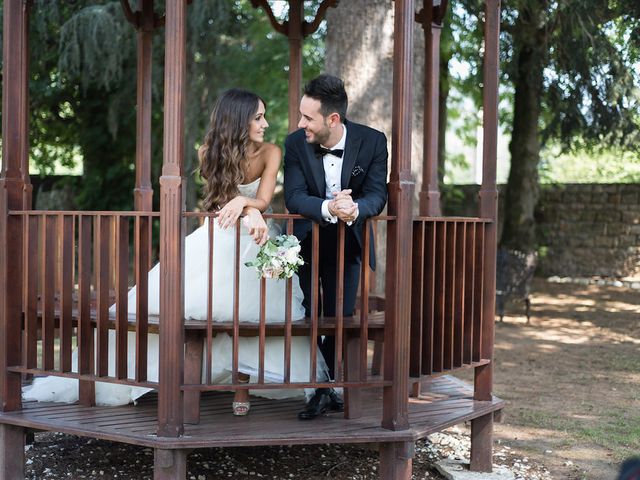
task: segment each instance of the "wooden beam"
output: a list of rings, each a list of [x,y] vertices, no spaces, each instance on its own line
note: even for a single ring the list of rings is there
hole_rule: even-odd
[[[186,470],[187,460],[187,450],[181,449],[172,450],[162,449],[154,449],[154,480],[182,480],[186,478],[187,468]]]
[[[471,441],[470,464],[470,470],[480,472],[492,472],[492,446],[493,424],[493,412],[476,418],[471,421]]]
[[[500,0],[486,0],[484,36],[485,45],[483,79],[483,180],[479,195],[479,215],[484,218],[489,218],[494,221],[486,226],[484,245],[484,266],[481,341],[481,358],[493,360],[495,303],[497,224],[497,208],[498,194],[496,183],[497,136],[498,116],[498,84]],[[476,389],[475,400],[491,400],[493,363],[489,364],[476,370],[475,385]]]
[[[396,220],[388,222],[386,274],[386,309],[384,379],[392,382],[392,386],[383,388],[383,415],[382,426],[387,429],[400,430],[409,428],[408,408],[409,344],[411,305],[411,292],[410,277],[412,252],[412,207],[414,186],[411,170],[412,95],[413,66],[413,34],[414,0],[396,0],[394,20],[394,58],[392,126],[392,160],[389,187],[388,214],[396,216]]]
[[[302,54],[303,32],[304,8],[303,0],[289,0],[289,18],[288,25],[289,53],[289,104],[288,119],[289,133],[297,129],[302,86]]]
[[[124,16],[126,20],[137,28],[140,23],[140,11],[133,12],[131,8],[128,0],[120,0]]]
[[[167,3],[165,31],[166,44],[165,53],[165,74],[163,168],[160,183],[161,187],[160,270],[160,355],[158,409],[158,436],[177,437],[183,435],[183,397],[181,386],[183,382],[184,344],[183,314],[184,310],[184,222],[182,213],[184,209],[184,187],[183,170],[186,60],[186,1],[173,1]]]
[[[410,480],[412,476],[412,459],[415,454],[415,446],[413,442],[385,442],[380,445],[380,461],[379,478],[382,480]]]
[[[496,184],[496,175],[498,112],[498,89],[500,6],[500,0],[486,0],[485,5],[483,91],[483,180],[479,195],[479,213],[481,217],[493,219],[492,223],[486,225],[483,253],[484,263],[480,354],[482,359],[489,359],[489,363],[475,370],[474,387],[474,399],[488,401],[492,399],[495,302],[496,273],[497,223],[497,210],[498,194]],[[492,415],[487,415],[472,421],[472,454],[471,469],[481,471],[490,471],[492,463]]]
[[[137,88],[136,153],[136,179],[134,193],[135,211],[152,211],[153,191],[151,184],[151,157],[152,147],[151,143],[152,127],[152,45],[154,25],[154,0],[138,0],[139,16],[140,22],[137,32]]]
[[[284,35],[288,37],[288,23],[279,23],[274,14],[267,0],[251,0],[252,8],[261,8],[265,11],[272,26],[275,31]]]
[[[334,8],[338,6],[339,0],[324,0],[319,7],[315,17],[312,22],[304,22],[303,30],[304,38],[316,32],[325,16],[329,7]]]
[[[29,2],[9,1],[3,5],[3,72],[2,99],[2,169],[0,173],[0,241],[4,247],[0,251],[0,408],[2,412],[21,409],[21,374],[7,372],[7,367],[20,365],[22,361],[20,320],[22,313],[23,249],[23,227],[21,217],[8,215],[10,210],[22,210],[25,206],[25,180],[28,176],[28,140],[27,136],[28,114],[28,16]]]
[[[288,119],[289,133],[297,129],[302,86],[302,47],[303,39],[317,30],[325,15],[328,8],[337,6],[339,0],[324,0],[319,7],[314,19],[311,23],[304,21],[304,0],[289,0],[289,19],[285,22],[279,24],[267,0],[250,0],[253,8],[262,8],[266,13],[271,24],[275,31],[288,37],[290,58],[289,65],[289,112]]]
[[[441,26],[435,23],[433,16],[432,0],[424,0],[423,16],[421,18],[425,41],[424,88],[423,142],[423,175],[420,196],[420,215],[429,216],[441,216],[440,195],[438,180],[439,98],[440,48]]]
[[[0,478],[5,479],[21,479],[25,478],[24,472],[25,460],[25,454],[24,450],[25,444],[25,431],[23,427],[5,424],[0,424]]]

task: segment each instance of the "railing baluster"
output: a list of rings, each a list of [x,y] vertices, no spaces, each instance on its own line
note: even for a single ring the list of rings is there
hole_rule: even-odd
[[[369,309],[370,275],[370,244],[371,240],[370,235],[370,220],[365,220],[363,227],[362,264],[361,267],[361,294],[360,317],[360,344],[359,361],[360,381],[366,381],[368,376],[367,371],[368,349],[368,331]]]
[[[410,347],[409,373],[410,377],[419,378],[422,370],[422,360],[423,322],[424,301],[429,301],[424,298],[424,279],[425,233],[425,222],[417,220],[413,222],[412,269],[411,322]]]
[[[110,298],[109,300],[110,274],[110,265],[109,258],[111,250],[111,217],[106,215],[96,216],[98,224],[95,245],[97,252],[96,272],[97,290],[96,308],[97,318],[97,367],[96,371],[98,376],[108,376],[108,349],[109,331],[108,331]]]
[[[335,320],[335,357],[334,380],[341,381],[344,379],[343,368],[343,354],[344,300],[344,285],[345,263],[344,247],[345,241],[345,226],[344,222],[338,222],[337,231],[337,248],[336,257],[337,261],[336,278],[336,297]]]
[[[115,328],[116,332],[116,369],[115,376],[119,379],[126,379],[128,375],[128,276],[129,254],[129,218],[124,216],[117,217],[116,230],[116,256],[115,260],[116,264],[116,323]]]
[[[237,220],[235,227],[235,251],[234,262],[235,266],[234,271],[234,290],[233,299],[234,303],[233,310],[233,349],[232,372],[232,380],[234,384],[238,384],[238,372],[239,350],[239,336],[240,332],[239,327],[239,301],[240,279],[240,220]]]
[[[446,223],[439,220],[436,224],[436,265],[434,305],[434,323],[433,346],[433,372],[442,372],[444,360],[444,347],[445,301],[445,289],[446,243]]]
[[[135,260],[136,300],[136,370],[135,377],[137,381],[147,381],[148,333],[148,272],[150,268],[151,260],[150,256],[151,232],[151,217],[145,216],[136,216],[135,223]]]
[[[284,361],[284,383],[290,383],[291,379],[291,346],[292,324],[292,294],[293,290],[292,285],[292,278],[286,280],[285,315]],[[289,236],[293,234],[293,219],[287,219],[287,227],[286,231]]]
[[[311,278],[311,318],[310,359],[310,378],[312,382],[317,382],[317,349],[318,329],[319,275],[319,226],[315,221],[312,225],[312,255]]]
[[[266,278],[260,278],[260,293],[259,337],[259,358],[258,381],[259,384],[264,383],[265,352],[266,330]]]
[[[78,283],[79,287],[78,300],[79,321],[78,326],[78,339],[79,359],[78,372],[83,375],[91,374],[94,370],[93,363],[94,338],[91,317],[91,300],[90,296],[92,275],[91,268],[91,257],[92,247],[91,243],[92,233],[92,217],[88,215],[79,215],[78,276]],[[95,400],[95,384],[90,381],[80,381],[79,388],[79,395],[80,403],[85,406],[92,405]]]
[[[455,252],[456,248],[455,244],[456,236],[456,222],[446,222],[447,237],[446,248],[446,271],[445,276],[446,280],[445,289],[445,313],[444,317],[445,321],[444,334],[444,354],[443,369],[451,369],[453,362],[453,349],[454,307],[454,295],[456,263]]]
[[[212,353],[213,331],[213,297],[214,293],[213,284],[214,279],[213,275],[214,263],[214,223],[215,219],[212,217],[207,217],[208,235],[208,243],[209,247],[208,256],[208,286],[209,286],[207,294],[207,335],[206,340],[207,348],[205,378],[207,384],[212,383]]]
[[[453,348],[453,367],[460,367],[463,362],[463,344],[465,337],[463,317],[464,319],[464,300],[465,268],[465,251],[466,241],[465,237],[466,227],[466,222],[457,222],[456,229],[455,252],[455,275],[454,298],[454,314],[453,319],[454,323]]]
[[[24,275],[25,289],[25,362],[27,368],[37,368],[38,360],[37,356],[38,328],[38,253],[38,237],[39,217],[32,215],[27,215],[25,224],[26,228],[25,240],[26,245],[24,250],[26,254]]]
[[[463,351],[463,363],[468,364],[472,362],[472,348],[474,335],[473,328],[474,285],[475,277],[475,233],[477,228],[483,224],[474,222],[466,224],[465,253],[466,251],[465,272],[464,314],[464,331],[465,333]]]
[[[429,375],[433,373],[434,369],[434,322],[436,299],[436,284],[437,258],[436,254],[437,250],[437,234],[436,222],[432,221],[428,221],[426,225],[425,242],[424,270],[425,274],[424,284],[425,300],[423,304],[423,311],[422,316],[423,320],[422,359],[422,375]]]
[[[57,262],[57,244],[56,232],[57,216],[43,215],[42,219],[44,224],[43,233],[44,234],[43,243],[44,250],[43,255],[42,298],[43,310],[42,320],[43,324],[42,333],[42,368],[45,370],[54,370],[54,362],[55,326],[55,278]]]
[[[482,331],[483,287],[484,253],[484,243],[486,223],[479,224],[476,233],[475,258],[474,299],[473,342],[473,349],[472,353],[473,361],[480,361],[482,357],[481,347],[482,337]]]
[[[60,245],[60,276],[59,280],[60,292],[60,371],[65,372],[71,371],[72,365],[72,348],[73,322],[72,318],[74,279],[73,263],[74,251],[74,217],[70,215],[60,215],[58,218]]]

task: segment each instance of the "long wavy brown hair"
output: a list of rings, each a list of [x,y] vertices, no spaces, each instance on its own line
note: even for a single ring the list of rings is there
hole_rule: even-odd
[[[239,194],[238,185],[243,182],[248,166],[249,126],[259,107],[259,102],[264,102],[260,97],[249,91],[238,89],[231,89],[224,92],[217,100],[212,111],[209,129],[204,139],[204,147],[201,154],[200,173],[205,180],[203,205],[206,210],[210,211],[220,208],[233,198]]]

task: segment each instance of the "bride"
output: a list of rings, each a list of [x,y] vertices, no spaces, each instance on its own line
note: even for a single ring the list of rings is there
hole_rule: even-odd
[[[185,319],[206,320],[208,296],[213,295],[213,322],[233,320],[234,289],[232,281],[235,267],[235,255],[240,255],[239,319],[243,322],[259,322],[260,282],[255,270],[243,264],[255,258],[260,246],[272,235],[278,235],[277,226],[264,220],[262,212],[269,213],[281,160],[281,150],[276,145],[264,142],[264,131],[269,126],[265,116],[265,103],[254,93],[232,88],[221,95],[214,106],[208,131],[198,152],[201,175],[205,181],[203,205],[206,210],[218,213],[213,229],[213,285],[209,289],[209,219],[185,239],[185,307]],[[23,398],[44,401],[75,402],[78,398],[78,382],[73,379],[50,376],[35,379],[31,387],[25,387]],[[212,383],[227,383],[231,380],[233,341],[227,333],[218,333],[214,338],[212,349]],[[257,337],[239,337],[238,381],[246,384],[259,373],[259,346]],[[100,382],[96,382],[96,404],[119,405],[134,401],[150,389]],[[284,377],[284,337],[267,337],[265,346],[264,377],[267,382],[282,382]],[[291,382],[306,382],[310,380],[310,337],[291,337]],[[267,280],[266,299],[266,322],[284,322],[286,281]],[[159,315],[159,263],[148,274],[148,310],[150,315]],[[150,334],[148,349],[148,379],[157,382],[159,357],[158,336]],[[292,282],[292,320],[304,318],[303,297],[296,275]],[[234,415],[246,415],[250,407],[248,389],[236,390],[232,407]],[[299,395],[299,390],[256,390],[256,394],[280,398]],[[135,333],[130,332],[128,366],[130,377],[135,371]],[[115,334],[110,332],[109,376],[115,374]],[[325,360],[318,351],[318,381],[328,378]],[[135,314],[136,286],[129,291],[128,312]],[[240,250],[236,252],[236,228],[240,228]],[[77,352],[73,352],[73,369],[77,372]]]

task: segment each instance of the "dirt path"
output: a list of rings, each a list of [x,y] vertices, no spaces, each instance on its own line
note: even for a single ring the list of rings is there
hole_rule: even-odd
[[[508,402],[503,423],[496,426],[496,438],[524,456],[543,464],[551,471],[553,478],[602,480],[615,478],[622,459],[640,454],[640,290],[593,285],[555,284],[537,280],[534,284],[532,300],[533,315],[530,325],[526,324],[523,304],[511,305],[504,322],[496,327],[496,354],[495,393]]]

